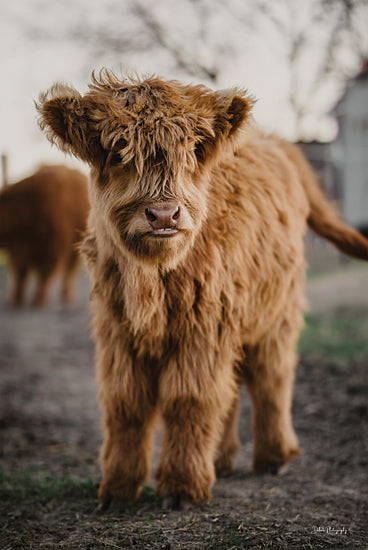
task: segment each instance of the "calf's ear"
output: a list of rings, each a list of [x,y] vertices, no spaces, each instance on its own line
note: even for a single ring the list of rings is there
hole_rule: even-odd
[[[45,133],[50,142],[54,144],[62,151],[73,155],[80,159],[93,165],[97,165],[103,160],[104,152],[101,145],[98,132],[96,132],[91,115],[91,106],[87,97],[83,97],[78,91],[71,87],[61,84],[54,84],[47,92],[40,95],[38,103],[35,104],[39,114],[39,126]]]
[[[226,128],[225,135],[228,130],[228,136],[232,136],[239,130],[243,123],[249,118],[254,102],[251,98],[244,97],[236,95],[231,99],[230,104],[226,107],[224,114],[219,113],[219,118],[223,117],[230,124],[230,128]]]
[[[251,112],[255,101],[252,97],[235,89],[236,90],[220,91],[208,96],[208,100],[211,108],[211,123],[203,126],[200,132],[200,138],[197,144],[196,153],[199,162],[204,163],[216,154],[220,144],[224,143],[238,135],[243,128],[245,128],[245,123],[251,119]],[[208,116],[206,121],[209,122]]]

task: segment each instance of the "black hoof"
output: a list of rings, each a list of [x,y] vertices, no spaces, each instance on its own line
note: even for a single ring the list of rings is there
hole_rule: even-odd
[[[184,511],[190,509],[192,506],[191,502],[181,495],[177,494],[172,496],[165,498],[162,504],[162,509],[165,511]]]
[[[105,513],[108,509],[109,508],[112,501],[111,497],[106,497],[105,499],[100,502],[99,503],[95,511],[95,512],[97,515],[101,515]]]

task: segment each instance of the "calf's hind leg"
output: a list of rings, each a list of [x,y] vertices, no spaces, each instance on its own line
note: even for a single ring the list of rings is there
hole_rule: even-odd
[[[252,402],[253,446],[253,466],[255,471],[277,473],[279,467],[298,456],[301,452],[299,447],[297,438],[292,425],[291,411],[294,376],[297,359],[295,348],[299,331],[300,323],[291,324],[286,321],[280,321],[277,331],[269,335],[255,347],[248,350],[247,365],[244,370],[246,385]]]
[[[216,453],[215,467],[217,475],[222,476],[227,476],[233,474],[233,458],[240,448],[240,442],[238,436],[239,399],[238,394],[232,404],[227,415],[224,423],[222,437]]]

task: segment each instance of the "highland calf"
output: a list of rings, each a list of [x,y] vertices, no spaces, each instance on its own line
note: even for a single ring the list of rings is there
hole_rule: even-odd
[[[272,472],[301,453],[291,419],[292,388],[296,363],[296,345],[303,322],[303,287],[305,267],[303,239],[307,225],[348,254],[368,260],[368,241],[346,226],[324,198],[306,161],[294,146],[257,130],[251,122],[252,99],[240,89],[215,92],[205,88],[157,78],[120,78],[106,70],[94,79],[84,97],[72,88],[57,84],[39,99],[40,124],[51,141],[91,165],[90,191],[92,207],[83,248],[91,274],[98,380],[105,413],[106,436],[102,452],[103,478],[98,495],[103,508],[113,499],[125,504],[134,500],[149,475],[152,433],[157,415],[162,417],[165,428],[160,461],[156,473],[158,491],[167,506],[179,506],[184,502],[200,503],[209,500],[216,472],[232,472],[233,457],[239,446],[236,430],[239,385],[245,381],[253,405],[254,470]]]
[[[44,166],[35,173],[22,181],[5,187],[0,193],[0,248],[5,249],[8,257],[8,264],[13,276],[13,286],[10,296],[10,302],[17,306],[22,305],[28,275],[33,272],[37,278],[37,287],[33,302],[37,307],[46,304],[49,285],[56,273],[61,273],[63,278],[62,291],[62,301],[70,301],[72,289],[72,280],[80,257],[76,246],[85,229],[89,208],[87,177],[79,171],[62,166]]]

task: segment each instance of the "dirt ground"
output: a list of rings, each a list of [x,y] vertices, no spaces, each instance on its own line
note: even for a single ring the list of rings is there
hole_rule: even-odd
[[[31,308],[16,310],[4,307],[5,271],[0,271],[0,549],[156,549],[323,549],[368,549],[368,403],[368,354],[353,360],[323,360],[311,354],[302,357],[298,371],[294,401],[294,422],[304,453],[278,476],[256,476],[250,469],[252,450],[249,401],[243,392],[240,431],[243,448],[237,459],[234,476],[216,481],[210,504],[182,512],[163,512],[153,489],[146,488],[138,503],[124,510],[112,508],[103,516],[96,516],[97,488],[100,477],[98,455],[101,442],[101,412],[96,401],[93,366],[93,345],[89,338],[88,281],[84,275],[78,278],[77,302],[67,307],[59,307],[55,293],[50,307],[40,312]],[[368,268],[360,267],[344,273],[316,278],[307,286],[311,309],[321,315],[340,307],[368,315]]]

